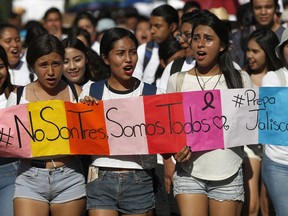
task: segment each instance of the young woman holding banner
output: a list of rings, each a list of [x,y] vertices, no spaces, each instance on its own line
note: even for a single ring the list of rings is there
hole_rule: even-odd
[[[215,216],[221,215],[240,216],[242,206],[244,199],[244,193],[242,169],[242,161],[243,147],[236,147],[229,149],[220,149],[202,152],[191,152],[188,148],[184,149],[174,156],[177,162],[174,177],[174,194],[180,209],[180,214],[187,216],[202,216],[206,215]],[[169,79],[167,88],[167,92],[188,91],[251,87],[251,80],[246,72],[239,71],[234,68],[229,51],[229,34],[228,30],[223,22],[213,14],[208,11],[204,11],[202,16],[196,19],[192,31],[191,47],[196,61],[196,66],[187,72],[173,74]],[[181,73],[184,79],[181,80]],[[164,166],[167,167],[166,161]]]
[[[13,199],[15,184],[16,174],[18,166],[18,159],[14,158],[4,158],[0,157],[0,174],[1,178],[0,185],[0,215],[13,216]],[[10,81],[10,75],[8,70],[9,66],[7,55],[3,47],[0,45],[0,108],[5,108],[7,103],[7,99],[10,94],[14,89],[14,87]]]
[[[45,216],[49,215],[70,216],[80,216],[84,212],[86,200],[85,197],[85,181],[82,166],[78,156],[60,156],[31,159],[21,159],[16,180],[14,199],[14,216]],[[35,37],[32,43],[28,47],[26,59],[29,67],[38,77],[38,80],[33,82],[21,89],[19,86],[16,91],[10,94],[8,99],[7,106],[47,100],[60,100],[74,102],[82,90],[79,86],[69,85],[61,79],[63,70],[63,63],[65,55],[65,51],[58,37],[46,34],[42,34]]]
[[[104,215],[108,216],[127,215],[132,215],[145,216],[152,215],[155,207],[155,201],[153,187],[153,174],[152,170],[156,165],[156,155],[130,155],[126,156],[93,156],[94,160],[90,169],[98,174],[91,177],[87,184],[87,206],[90,216],[99,216]],[[109,79],[102,80],[84,88],[81,97],[89,98],[88,95],[93,96],[94,98],[106,100],[124,98],[128,98],[142,95],[149,88],[151,94],[156,94],[156,87],[144,83],[132,77],[132,75],[138,59],[137,52],[138,43],[136,37],[128,30],[121,28],[113,28],[105,32],[101,40],[100,47],[101,58],[111,72]],[[101,91],[101,96],[96,94]]]
[[[288,181],[288,146],[281,146],[282,142],[278,145],[264,145],[264,154],[262,160],[262,165],[261,169],[262,175],[262,179],[270,196],[276,212],[276,216],[283,216],[287,215],[288,209],[287,201],[288,199],[288,188],[286,185]],[[280,43],[277,46],[275,50],[277,55],[280,59],[286,66],[275,71],[271,71],[266,74],[263,78],[262,82],[262,86],[267,87],[288,87],[288,72],[287,68],[288,62],[288,28],[283,32]]]

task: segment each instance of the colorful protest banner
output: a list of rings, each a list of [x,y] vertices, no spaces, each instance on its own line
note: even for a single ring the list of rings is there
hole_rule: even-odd
[[[1,119],[0,126],[0,157],[17,157],[21,158],[40,157],[56,155],[75,155],[79,154],[102,155],[125,155],[142,154],[173,153],[177,152],[185,145],[191,146],[192,151],[204,151],[216,149],[223,149],[252,144],[265,143],[288,146],[288,108],[287,104],[288,90],[284,88],[269,88],[234,89],[188,92],[136,97],[124,99],[117,99],[101,101],[98,105],[89,106],[81,103],[76,104],[60,101],[41,101],[33,103],[19,105],[0,110]]]

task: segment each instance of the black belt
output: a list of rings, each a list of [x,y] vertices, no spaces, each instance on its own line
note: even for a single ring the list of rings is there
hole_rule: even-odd
[[[18,159],[16,158],[0,158],[0,166],[4,165],[18,161]]]
[[[46,161],[44,160],[38,160],[32,159],[30,164],[32,167],[41,168],[46,168]]]

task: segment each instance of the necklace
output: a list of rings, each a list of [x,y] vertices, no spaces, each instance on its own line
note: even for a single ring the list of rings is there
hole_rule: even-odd
[[[38,101],[43,101],[43,99],[41,99],[38,97],[36,93],[34,84],[32,85],[33,87],[33,93],[35,97]],[[51,98],[47,100],[55,100],[53,99],[57,98],[58,94],[59,94],[58,90],[60,87],[60,83],[59,86],[57,88],[57,94]]]
[[[198,76],[198,71],[197,73],[196,67],[194,68],[197,80],[197,81],[199,85],[202,90],[205,90],[206,86],[206,85],[211,79],[217,75],[221,74],[220,75],[214,87],[211,89],[213,90],[215,89],[219,82],[221,78],[222,74],[222,73],[220,74],[220,71],[209,78],[208,80],[204,81],[201,75]],[[203,85],[201,85],[199,78],[200,76],[202,83],[203,81]]]
[[[108,94],[110,99],[115,99],[113,98],[112,98],[111,93],[110,93],[112,88],[111,87],[109,84],[108,78],[107,80]],[[137,84],[137,80],[135,80],[134,83],[131,93],[131,97],[130,95],[131,99],[134,93],[135,88],[136,89]],[[130,88],[127,92],[129,91],[130,94],[130,90],[131,90]]]

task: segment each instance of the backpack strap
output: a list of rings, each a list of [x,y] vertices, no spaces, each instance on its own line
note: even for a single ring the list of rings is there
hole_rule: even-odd
[[[35,78],[35,77],[34,73],[30,72],[29,75],[30,82],[33,82]]]
[[[16,105],[19,105],[21,99],[22,93],[23,95],[24,86],[18,86],[16,90],[16,97],[17,95]]]
[[[103,95],[104,87],[106,80],[107,79],[103,79],[103,80],[98,81],[91,84],[90,88],[89,95],[94,97],[95,98],[99,100],[101,100]]]
[[[182,86],[183,85],[184,77],[187,72],[178,72],[176,82],[176,92],[181,92]]]
[[[157,87],[155,85],[147,84],[149,83],[144,83],[143,92],[142,90],[142,95],[155,95],[157,90]]]
[[[143,69],[143,73],[147,65],[150,60],[152,55],[152,51],[154,46],[154,41],[149,41],[146,45],[146,47],[144,56]]]
[[[177,59],[173,61],[170,72],[170,76],[175,73],[181,71],[181,70],[186,58],[180,58],[182,59]]]

